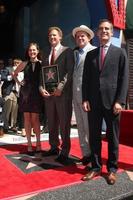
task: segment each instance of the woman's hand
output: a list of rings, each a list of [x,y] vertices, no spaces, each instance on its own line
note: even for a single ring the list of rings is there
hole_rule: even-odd
[[[84,101],[82,105],[83,109],[85,112],[89,112],[91,110],[89,101]]]
[[[51,96],[48,91],[41,87],[40,89],[39,87],[40,92],[42,96],[47,98],[47,97]]]

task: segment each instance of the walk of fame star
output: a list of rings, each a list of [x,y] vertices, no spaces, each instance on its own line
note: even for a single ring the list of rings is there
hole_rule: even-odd
[[[54,79],[55,72],[54,72],[50,70],[49,70],[47,74],[46,72],[47,80]]]
[[[42,154],[35,154],[35,156],[31,156],[24,154],[16,154],[12,155],[6,155],[6,156],[8,159],[9,160],[25,173],[27,174],[32,172],[35,171],[40,171],[44,170],[53,169],[59,167],[63,167],[64,165],[60,163],[55,161],[56,156],[52,156],[46,157],[42,156]],[[69,161],[69,165],[74,164],[74,160],[75,162],[77,159],[77,157],[75,157],[71,156]]]

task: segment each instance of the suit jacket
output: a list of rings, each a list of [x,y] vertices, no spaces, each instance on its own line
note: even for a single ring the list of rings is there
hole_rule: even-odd
[[[59,65],[58,66],[59,74],[59,81],[58,88],[63,92],[61,93],[66,93],[67,97],[69,97],[68,95],[70,94],[70,98],[72,95],[72,77],[74,65],[74,55],[72,49],[69,48],[61,45],[59,50],[58,51],[56,55],[55,64]],[[44,66],[48,66],[49,64],[49,59],[50,49],[44,57],[42,64]],[[41,78],[41,86],[42,84],[42,76]]]
[[[84,47],[84,52],[81,56],[79,61],[77,65],[76,62],[77,57],[76,59],[77,56],[76,55],[77,52],[75,52],[79,50],[75,49],[77,50],[74,50],[75,63],[73,77],[73,99],[77,99],[75,100],[78,101],[80,103],[82,103],[82,79],[83,73],[84,63],[87,52],[88,52],[94,49],[95,48],[97,47],[90,45],[92,44],[88,44],[86,47],[85,49]]]
[[[4,81],[2,85],[2,96],[4,97],[8,95],[10,95],[11,92],[15,84],[15,80],[12,79],[12,76],[10,81],[9,79],[8,81],[8,76],[11,76],[10,74],[12,70],[13,69],[11,69],[7,67],[7,68],[4,69],[4,71],[2,71],[1,76],[2,76],[2,80]]]
[[[88,100],[93,107],[97,106],[97,103],[99,99],[99,96],[101,96],[102,102],[105,108],[110,109],[111,109],[115,102],[117,102],[124,105],[126,102],[127,93],[128,87],[128,69],[127,56],[125,51],[121,48],[115,46],[111,44],[107,52],[104,62],[103,70],[100,73],[99,68],[99,54],[100,48],[97,48],[88,53],[86,57],[85,62],[83,76],[82,90],[83,90],[82,96],[83,100],[84,101]]]

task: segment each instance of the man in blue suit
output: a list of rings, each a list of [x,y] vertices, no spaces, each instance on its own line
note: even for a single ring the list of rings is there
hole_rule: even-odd
[[[104,117],[107,127],[108,151],[107,169],[108,173],[107,178],[107,182],[110,184],[114,184],[116,181],[116,173],[118,166],[118,157],[119,135],[120,114],[123,108],[126,103],[127,92],[128,88],[128,67],[127,58],[126,54],[124,50],[115,46],[111,44],[111,38],[113,35],[113,26],[111,22],[106,19],[102,19],[99,24],[97,34],[99,38],[100,45],[101,46],[89,52],[86,57],[85,62],[83,74],[82,90],[83,104],[83,108],[88,114],[91,152],[92,152],[92,169],[81,179],[84,181],[92,179],[97,176],[101,173],[102,166],[101,151],[102,144],[101,139],[101,133],[102,121]]]

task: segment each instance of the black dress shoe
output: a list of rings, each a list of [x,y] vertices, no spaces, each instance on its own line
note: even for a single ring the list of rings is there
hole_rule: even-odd
[[[35,151],[28,151],[25,153],[29,156],[34,156],[35,155]]]
[[[47,156],[58,155],[59,153],[59,149],[57,148],[55,149],[51,149],[47,151],[46,150],[43,154],[43,156]]]
[[[84,166],[90,163],[91,161],[91,156],[84,156],[81,160],[80,158],[80,163],[81,161]]]
[[[49,131],[48,126],[46,126],[42,129],[42,133],[48,133]]]
[[[66,164],[68,160],[68,156],[65,156],[61,154],[54,160],[57,162],[61,163],[62,164]]]
[[[7,134],[8,134],[8,129],[4,128],[3,129],[4,133]]]

